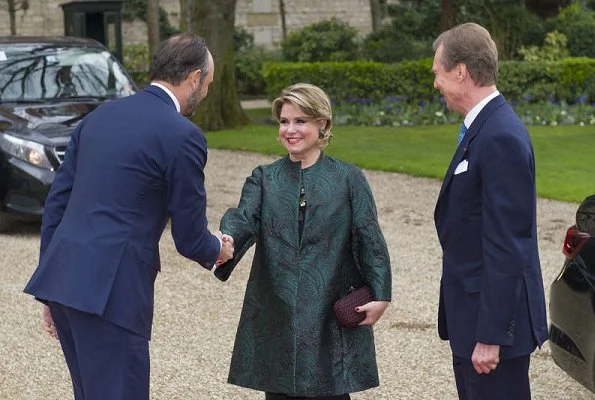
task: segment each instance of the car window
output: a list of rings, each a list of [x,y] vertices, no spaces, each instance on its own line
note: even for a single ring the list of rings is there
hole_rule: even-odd
[[[122,97],[134,93],[134,86],[123,70],[121,66],[111,54],[103,49],[90,47],[64,47],[46,46],[0,45],[0,101],[30,100],[57,100],[81,97]]]

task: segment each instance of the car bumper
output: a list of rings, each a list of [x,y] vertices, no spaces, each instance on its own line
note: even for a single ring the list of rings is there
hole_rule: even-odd
[[[40,220],[43,213],[44,206],[50,187],[56,172],[36,167],[21,160],[11,158],[4,163],[3,172],[2,211],[19,220]]]

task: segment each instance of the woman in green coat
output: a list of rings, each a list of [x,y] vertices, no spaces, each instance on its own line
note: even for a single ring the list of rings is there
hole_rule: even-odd
[[[256,242],[256,248],[245,296],[230,367],[229,383],[266,392],[266,399],[349,399],[349,393],[379,386],[372,326],[382,315],[391,299],[391,270],[387,246],[379,226],[373,195],[365,177],[357,167],[325,155],[322,150],[331,137],[331,106],[328,96],[318,87],[308,84],[296,84],[285,89],[280,97],[273,102],[272,112],[279,124],[279,140],[290,154],[274,163],[257,167],[245,182],[238,207],[229,209],[222,218],[220,228],[225,240],[234,241],[235,258],[217,267],[216,276],[225,281],[247,250]],[[351,290],[365,285],[371,289],[373,300],[356,310],[366,315],[364,321],[356,328],[345,328],[338,324],[332,305]]]

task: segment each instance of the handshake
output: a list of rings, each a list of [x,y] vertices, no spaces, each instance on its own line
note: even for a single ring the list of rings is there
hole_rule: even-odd
[[[215,265],[218,266],[224,263],[233,258],[234,250],[234,240],[230,235],[224,234],[220,231],[218,231],[213,234],[216,236],[222,241],[222,245],[219,257]]]

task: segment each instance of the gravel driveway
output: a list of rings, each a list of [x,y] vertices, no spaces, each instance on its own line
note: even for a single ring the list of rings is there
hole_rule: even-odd
[[[381,387],[352,396],[354,400],[389,399],[456,399],[448,343],[438,340],[436,321],[441,254],[433,225],[433,211],[440,184],[434,180],[414,178],[398,174],[366,171],[375,194],[381,223],[391,254],[394,284],[393,303],[375,329]],[[151,343],[152,371],[152,399],[263,399],[259,392],[239,388],[226,384],[227,372],[252,253],[246,256],[227,283],[221,283],[208,272],[177,254],[169,232],[165,232],[161,242],[162,272],[156,281],[156,304],[153,339]],[[37,225],[21,227],[12,235],[0,235],[0,399],[61,400],[71,398],[70,379],[57,342],[44,335],[41,329],[41,305],[21,292],[37,263],[39,238]],[[245,178],[256,165],[270,162],[274,158],[253,154],[211,150],[207,169],[208,211],[211,229],[217,229],[219,219],[227,208],[236,204]],[[539,199],[538,206],[540,252],[546,292],[558,272],[563,258],[561,247],[566,228],[573,223],[577,205]],[[572,380],[554,364],[547,345],[534,355],[530,373],[534,399],[595,399],[592,395]]]

